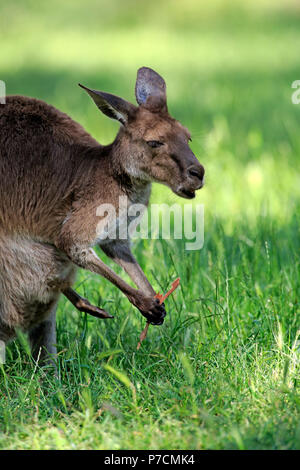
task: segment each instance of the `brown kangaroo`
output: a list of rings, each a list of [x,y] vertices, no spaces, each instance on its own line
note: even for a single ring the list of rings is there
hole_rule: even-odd
[[[101,240],[96,229],[100,219],[96,214],[98,205],[108,203],[114,205],[118,214],[119,196],[127,196],[129,204],[139,203],[148,204],[152,181],[170,186],[174,193],[185,198],[193,198],[196,190],[203,186],[204,169],[189,148],[190,135],[187,129],[168,114],[166,99],[166,85],[161,76],[151,69],[144,67],[138,70],[135,92],[138,107],[114,95],[83,87],[103,113],[121,123],[120,129],[112,144],[103,147],[96,141],[77,123],[65,114],[40,100],[19,96],[8,96],[5,104],[0,104],[0,340],[7,342],[15,336],[16,327],[28,331],[34,356],[46,358],[46,353],[55,354],[55,311],[61,292],[79,309],[103,318],[111,317],[108,313],[80,297],[71,287],[75,279],[76,268],[80,267],[103,276],[121,290],[135,307],[153,324],[162,324],[166,313],[164,305],[154,298],[155,292],[131,252],[129,239]],[[91,248],[96,245],[125,270],[138,288],[130,286],[103,262]]]

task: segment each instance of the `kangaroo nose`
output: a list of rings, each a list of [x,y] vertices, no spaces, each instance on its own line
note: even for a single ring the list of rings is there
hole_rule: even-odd
[[[189,176],[198,178],[202,183],[205,171],[204,168],[200,163],[199,165],[190,167],[188,170],[188,172]]]

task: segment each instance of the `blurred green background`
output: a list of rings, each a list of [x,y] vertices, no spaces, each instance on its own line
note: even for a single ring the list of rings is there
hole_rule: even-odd
[[[193,0],[103,0],[38,2],[34,0],[0,1],[0,79],[6,82],[8,94],[22,94],[42,99],[64,111],[80,123],[102,144],[112,142],[119,125],[101,114],[77,83],[119,95],[134,102],[134,86],[137,68],[149,65],[166,79],[170,113],[188,127],[192,135],[192,149],[206,169],[206,184],[193,202],[205,205],[205,241],[203,249],[197,252],[186,252],[182,241],[137,241],[135,254],[155,288],[164,292],[179,274],[182,285],[167,302],[168,316],[162,328],[151,328],[140,352],[136,354],[136,344],[144,321],[119,292],[97,276],[81,271],[76,286],[77,290],[116,316],[112,322],[100,322],[80,314],[63,298],[60,303],[58,319],[59,380],[36,369],[19,340],[9,347],[0,387],[0,448],[7,448],[274,448],[300,448],[299,400],[299,299],[300,105],[292,104],[292,83],[300,77],[300,5],[298,0],[215,0],[208,2]],[[151,201],[185,203],[167,188],[155,185]]]

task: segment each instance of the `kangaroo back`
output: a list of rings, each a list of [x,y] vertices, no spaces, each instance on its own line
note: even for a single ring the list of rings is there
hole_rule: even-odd
[[[87,166],[93,167],[90,156],[90,149],[100,149],[99,144],[77,123],[73,121],[70,117],[44,102],[35,99],[18,96],[9,96],[5,104],[0,107],[0,229],[8,232],[23,231],[34,234],[40,235],[56,229],[52,225],[59,222],[60,218],[64,218],[72,202],[72,197],[78,183],[82,184],[83,167],[87,179],[90,172]]]

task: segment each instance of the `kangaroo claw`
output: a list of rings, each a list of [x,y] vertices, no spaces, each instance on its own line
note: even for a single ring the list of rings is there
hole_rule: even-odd
[[[107,318],[114,318],[114,317],[104,310],[95,306],[91,305],[86,308],[85,307],[82,311],[91,315],[98,318],[102,318],[106,319]]]
[[[76,303],[76,308],[82,312],[84,312],[98,318],[114,318],[114,317],[104,310],[98,307],[91,304],[90,303],[87,299],[82,298]]]

